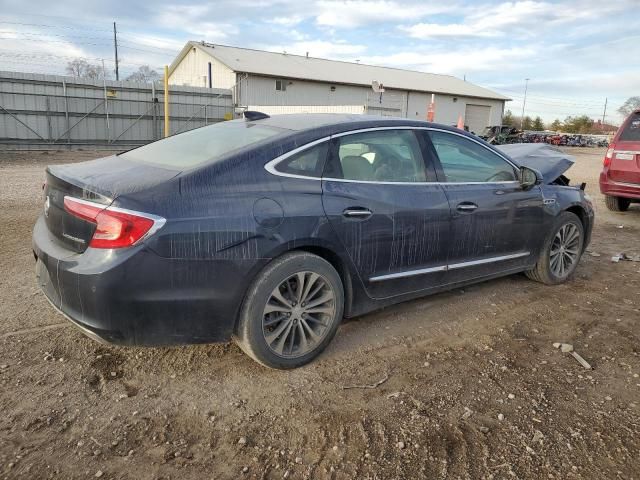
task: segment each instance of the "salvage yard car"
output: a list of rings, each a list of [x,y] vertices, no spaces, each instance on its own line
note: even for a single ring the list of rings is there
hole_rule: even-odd
[[[605,194],[605,202],[608,209],[617,212],[626,211],[632,202],[640,202],[640,109],[630,114],[620,127],[609,146],[604,159],[603,166],[599,181],[601,193]]]
[[[582,186],[570,186],[564,174],[572,160],[547,145],[515,145],[512,156],[461,130],[432,123],[355,115],[269,115],[246,111],[245,118],[203,127],[100,160],[47,167],[43,213],[36,223],[32,239],[39,283],[50,303],[92,338],[123,345],[165,345],[226,341],[233,338],[250,357],[272,368],[293,368],[311,361],[329,344],[343,317],[352,317],[405,300],[519,272],[548,285],[564,282],[573,274],[588,243],[593,225],[593,208]],[[553,149],[546,156],[530,149]]]

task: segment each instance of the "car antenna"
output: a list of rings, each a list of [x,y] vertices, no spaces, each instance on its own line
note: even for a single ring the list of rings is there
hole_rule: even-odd
[[[251,121],[259,120],[263,119],[270,118],[270,116],[262,112],[256,111],[244,111],[243,115],[246,120]]]

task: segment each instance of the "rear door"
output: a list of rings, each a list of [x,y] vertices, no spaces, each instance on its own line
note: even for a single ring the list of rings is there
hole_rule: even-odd
[[[446,268],[447,243],[450,211],[447,199],[441,186],[437,184],[433,166],[425,163],[422,152],[425,145],[412,129],[381,128],[337,135],[332,141],[331,152],[323,177],[323,204],[326,215],[353,263],[369,295],[376,299],[431,288],[442,284]]]
[[[630,116],[621,128],[613,147],[611,162],[608,172],[610,178],[617,182],[636,184],[640,184],[640,112],[636,112]]]
[[[517,268],[531,263],[537,252],[543,233],[543,210],[541,189],[537,186],[527,191],[523,190],[517,178],[517,170],[511,163],[484,145],[466,136],[443,130],[426,130],[431,141],[438,178],[442,183],[450,205],[452,215],[450,239],[448,243],[448,264],[447,283],[463,281]]]

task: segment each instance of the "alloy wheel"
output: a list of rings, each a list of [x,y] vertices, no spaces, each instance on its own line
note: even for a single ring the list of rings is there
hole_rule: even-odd
[[[580,239],[580,232],[577,226],[572,223],[567,223],[562,226],[555,235],[551,248],[550,255],[550,268],[554,275],[560,278],[567,276],[571,272],[579,257]]]
[[[278,356],[292,358],[303,356],[316,348],[324,339],[335,319],[336,311],[336,295],[328,281],[322,276],[309,270],[293,274],[278,285],[271,293],[263,310],[262,327],[265,340],[270,350]]]

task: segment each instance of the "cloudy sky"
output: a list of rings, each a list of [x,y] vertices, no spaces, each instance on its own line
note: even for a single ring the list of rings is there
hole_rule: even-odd
[[[187,40],[203,40],[216,43],[327,58],[455,75],[510,96],[513,100],[508,107],[518,115],[521,109],[525,79],[530,77],[526,113],[532,116],[540,115],[546,120],[581,114],[599,118],[608,97],[607,120],[619,122],[620,118],[615,111],[629,96],[640,95],[640,0],[490,1],[486,0],[412,1],[378,0],[318,0],[172,1],[114,0],[107,2],[64,0],[59,2],[0,0],[0,70],[24,71],[63,74],[68,59],[84,57],[98,63],[103,57],[107,69],[113,69],[112,21],[118,24],[121,74],[126,75],[145,63],[157,69],[170,62]]]

